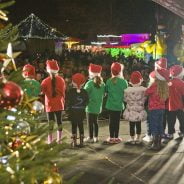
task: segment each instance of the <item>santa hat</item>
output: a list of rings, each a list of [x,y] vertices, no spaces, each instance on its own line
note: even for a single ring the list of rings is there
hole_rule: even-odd
[[[121,76],[121,78],[123,74],[122,73],[122,72],[124,68],[124,67],[121,63],[115,62],[113,64],[112,62],[111,68],[111,72],[113,76]]]
[[[177,78],[181,78],[182,79],[184,75],[184,70],[182,66],[178,65],[176,65],[172,66],[169,70],[170,74],[170,76]]]
[[[35,76],[35,67],[33,65],[27,64],[23,67],[22,74],[24,78],[27,78],[31,77],[34,78]]]
[[[132,73],[130,77],[130,82],[129,83],[133,86],[140,86],[143,80],[143,78],[140,72],[139,71],[136,71],[132,72]]]
[[[159,60],[155,62],[155,71],[157,69],[161,69],[162,68],[167,69],[167,59],[165,58],[160,58]]]
[[[57,61],[55,60],[47,60],[46,63],[46,69],[48,73],[53,73],[54,74],[58,72],[59,71],[59,67]]]
[[[102,67],[102,66],[90,63],[89,68],[88,72],[89,70],[89,74],[90,78],[94,78],[96,76],[100,76],[101,75]]]
[[[169,81],[169,70],[162,68],[163,69],[159,69],[155,70],[155,75],[158,80],[165,81]]]
[[[81,92],[80,91],[81,86],[85,83],[86,80],[84,75],[80,73],[77,73],[73,75],[72,78],[72,82],[75,88],[76,87],[77,88],[77,92]]]

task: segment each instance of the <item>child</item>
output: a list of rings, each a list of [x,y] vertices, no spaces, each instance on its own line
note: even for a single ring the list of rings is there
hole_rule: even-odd
[[[77,73],[72,76],[72,80],[73,88],[69,89],[68,93],[67,94],[67,107],[69,111],[69,119],[71,120],[72,128],[72,147],[76,147],[77,145],[77,127],[79,128],[80,142],[80,147],[83,147],[84,130],[83,125],[83,121],[85,117],[85,109],[88,102],[88,95],[86,91],[87,90],[81,89],[85,82],[85,77],[83,74]]]
[[[178,118],[180,126],[180,129],[179,136],[182,137],[184,136],[184,111],[183,113],[184,106],[183,99],[182,99],[184,96],[184,82],[182,79],[184,75],[184,70],[182,66],[178,65],[175,65],[170,68],[170,75],[172,78],[169,83],[169,89],[168,112],[168,119],[167,117],[168,123],[168,129],[169,137],[172,138],[173,138],[173,134],[175,133],[175,126],[176,118]]]
[[[147,132],[145,136],[144,136],[142,140],[148,143],[150,143],[152,140],[150,128],[149,121],[148,117],[146,122],[147,126]],[[155,71],[152,71],[149,75],[149,82],[148,87],[150,87],[155,81],[156,76],[155,75]],[[147,105],[146,106],[147,108]]]
[[[125,120],[127,120],[129,121],[130,129],[130,133],[131,139],[126,143],[135,144],[140,144],[141,142],[140,138],[141,134],[141,121],[142,121],[146,120],[147,114],[145,110],[144,109],[144,105],[146,98],[144,95],[146,88],[140,85],[143,81],[143,79],[141,74],[139,71],[135,71],[131,74],[130,78],[130,82],[129,82],[132,86],[133,87],[128,87],[124,92],[124,101],[127,103],[126,108],[123,115],[124,115]],[[136,129],[136,139],[135,136],[135,127]]]
[[[26,80],[23,80],[21,84],[20,84],[23,90],[27,95],[29,97],[38,97],[40,93],[41,89],[40,84],[37,80],[35,80],[36,73],[35,75],[35,67],[29,64],[27,64],[23,67],[22,74],[25,79]]]
[[[57,143],[61,143],[62,131],[62,111],[64,110],[65,88],[65,83],[63,78],[59,76],[58,75],[59,68],[58,64],[56,60],[47,60],[46,65],[47,72],[49,73],[49,76],[43,80],[41,84],[42,92],[44,95],[45,93],[45,107],[49,124],[48,144],[51,144],[53,140],[52,132],[54,127],[52,121],[55,121],[55,116],[58,127],[57,136]]]
[[[121,64],[117,62],[113,62],[111,66],[111,78],[108,79],[106,83],[106,87],[107,99],[105,107],[109,112],[109,126],[110,136],[105,143],[119,143],[121,142],[121,138],[119,138],[119,128],[121,112],[124,108],[124,102],[123,104],[124,98],[124,91],[128,86],[128,85],[127,81],[123,79],[123,72],[124,66]]]
[[[165,103],[166,101],[169,96],[169,91],[167,82],[169,79],[169,71],[166,69],[162,69],[157,69],[155,70],[155,74],[156,78],[154,83],[149,87],[147,89],[145,93],[149,98],[148,101],[148,107],[149,111],[148,118],[149,118],[150,130],[153,137],[153,144],[151,145],[151,149],[155,150],[159,150],[161,147],[161,139],[163,132],[163,116],[165,108]]]
[[[103,99],[105,91],[105,85],[101,76],[102,67],[100,65],[90,64],[89,67],[89,80],[85,85],[84,89],[87,91],[89,98],[89,102],[86,108],[87,119],[89,131],[89,137],[87,137],[86,142],[92,143],[97,142],[98,142],[98,124],[97,119],[98,121],[98,116],[101,112],[102,111],[102,107]],[[94,131],[94,137],[93,134],[93,129]]]

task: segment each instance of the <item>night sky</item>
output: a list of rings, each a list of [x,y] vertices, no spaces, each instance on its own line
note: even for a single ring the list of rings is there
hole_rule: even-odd
[[[91,39],[95,38],[97,34],[113,34],[132,33],[155,32],[155,14],[156,4],[149,0],[16,0],[16,4],[8,9],[10,13],[9,16],[10,20],[13,24],[17,24],[28,16],[32,13],[36,15],[46,23],[51,26],[64,33],[68,36],[73,36],[78,37],[84,39]]]

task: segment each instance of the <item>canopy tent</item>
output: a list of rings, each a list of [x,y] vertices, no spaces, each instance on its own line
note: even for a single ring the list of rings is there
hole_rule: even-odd
[[[184,0],[151,0],[157,3],[171,11],[179,16],[183,19],[184,19]]]
[[[61,41],[61,42],[65,41],[68,37],[62,33],[51,27],[45,23],[36,16],[34,14],[30,14],[26,19],[22,20],[19,24],[15,26],[18,30],[18,34],[20,38],[23,38],[26,42],[25,41],[26,46],[26,50],[30,53],[44,52],[50,50],[48,51],[54,52],[55,46],[56,41]]]
[[[29,16],[18,24],[17,27],[19,31],[19,36],[22,38],[27,39],[31,38],[42,39],[57,39],[64,40],[68,38],[66,36],[55,29],[49,26],[42,21],[36,16],[34,14],[30,14]]]

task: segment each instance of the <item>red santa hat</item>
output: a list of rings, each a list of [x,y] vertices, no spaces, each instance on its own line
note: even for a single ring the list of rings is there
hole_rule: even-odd
[[[175,78],[181,78],[182,79],[184,75],[184,70],[182,66],[178,65],[175,65],[173,66],[169,69],[170,75],[171,76]]]
[[[115,62],[113,64],[112,62],[111,68],[111,72],[113,76],[123,76],[122,72],[124,68],[124,67],[121,63]]]
[[[86,79],[84,75],[80,73],[77,73],[73,75],[72,78],[72,82],[75,88],[76,87],[77,88],[77,92],[80,92],[80,89],[84,83],[85,83]]]
[[[163,69],[159,69],[155,70],[155,75],[158,80],[165,81],[169,81],[169,70],[162,68]]]
[[[155,62],[155,70],[158,69],[164,68],[167,69],[167,59],[165,58],[160,58],[159,60]]]
[[[90,63],[88,71],[89,71],[89,76],[90,78],[94,78],[96,76],[100,76],[101,75],[102,67],[102,66]]]
[[[133,86],[140,86],[143,80],[143,78],[140,72],[139,71],[136,71],[132,72],[132,73],[130,77],[130,82],[129,83]]]
[[[27,64],[23,67],[22,74],[24,78],[30,78],[28,77],[33,78],[35,77],[35,67],[33,65]]]
[[[47,60],[46,63],[46,69],[48,73],[53,73],[53,74],[58,72],[59,71],[59,67],[57,61],[55,60]]]

